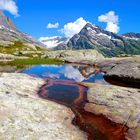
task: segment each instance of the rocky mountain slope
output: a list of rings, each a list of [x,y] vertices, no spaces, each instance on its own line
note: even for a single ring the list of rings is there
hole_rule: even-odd
[[[72,37],[68,42],[65,46],[65,44],[60,46],[60,45],[55,48],[55,50],[62,49],[62,50],[69,49],[77,50],[82,49],[94,49],[101,53],[105,56],[116,56],[122,54],[140,54],[140,41],[139,34],[130,33],[123,35],[116,34],[105,30],[97,26],[87,23],[83,29],[77,34]]]
[[[11,19],[6,16],[1,10],[0,12],[0,45],[4,46],[8,46],[10,44],[14,44],[15,41],[21,41],[21,42],[26,44],[26,45],[31,47],[34,48],[36,46],[42,46],[44,45],[39,42],[35,40],[30,36],[19,31],[11,20]]]
[[[12,55],[11,59],[19,57],[21,58],[26,57],[41,57],[43,55],[44,49],[44,45],[38,41],[37,41],[30,36],[26,34],[21,32],[17,29],[15,25],[11,20],[11,19],[6,16],[1,10],[0,13],[0,54],[4,54],[8,56],[11,55]]]
[[[140,33],[135,33],[131,32],[129,33],[123,34],[123,36],[133,39],[140,39]]]

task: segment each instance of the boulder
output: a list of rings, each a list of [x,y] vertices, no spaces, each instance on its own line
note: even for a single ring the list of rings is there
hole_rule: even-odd
[[[47,51],[47,57],[52,58],[58,59],[68,62],[81,63],[90,64],[88,63],[93,63],[93,61],[100,60],[104,58],[104,56],[97,51],[95,50],[77,50],[79,51],[73,50],[61,50],[59,51],[51,51],[49,54]]]
[[[95,84],[97,85],[91,86],[89,87],[88,94],[88,101],[90,102],[85,105],[85,110],[94,114],[98,114],[96,115],[102,114],[113,122],[121,124],[128,127],[128,132],[127,130],[126,137],[127,137],[134,140],[139,140],[140,136],[140,93],[140,89],[133,88],[129,88],[111,85],[101,85]]]
[[[9,73],[11,74],[6,73],[2,73],[1,75],[0,73],[0,139],[5,140],[12,140],[10,139],[19,140],[29,140],[33,139],[42,140],[83,140],[87,139],[86,135],[76,127],[73,125],[71,123],[74,117],[74,115],[70,109],[66,107],[50,101],[42,99],[37,95],[37,93],[40,87],[44,84],[43,80],[37,78],[33,78],[24,74],[16,73]]]
[[[113,80],[113,79],[119,81],[120,81],[127,84],[140,85],[140,63],[133,62],[131,63],[117,64],[117,65],[113,67],[109,70],[107,72],[105,76],[105,78]]]
[[[106,58],[101,60],[97,60],[95,63],[95,66],[101,69],[101,71],[105,73],[104,77],[108,82],[119,85],[121,84],[121,85],[125,86],[140,87],[140,56],[136,56],[132,57],[116,58]]]

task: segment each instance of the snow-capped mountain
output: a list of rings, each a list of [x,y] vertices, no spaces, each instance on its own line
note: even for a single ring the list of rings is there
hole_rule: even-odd
[[[55,36],[51,37],[40,37],[39,40],[41,42],[45,45],[46,45],[47,48],[51,48],[51,49],[62,44],[67,44],[68,40],[68,38],[59,36]]]
[[[123,36],[131,39],[136,39],[136,40],[140,39],[140,33],[136,33],[130,32],[131,33],[127,33],[123,34]]]
[[[105,30],[97,26],[90,24],[92,23],[87,23],[84,27],[79,33],[75,35],[70,39],[66,45],[62,45],[60,48],[60,45],[55,48],[55,50],[61,49],[65,50],[66,49],[76,49],[74,50],[83,49],[94,49],[98,51],[104,55],[105,56],[115,56],[121,54],[140,54],[140,41],[139,34],[134,34],[134,33],[122,35],[113,33]]]

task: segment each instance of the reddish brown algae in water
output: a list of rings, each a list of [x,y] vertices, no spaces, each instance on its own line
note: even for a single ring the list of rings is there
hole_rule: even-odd
[[[71,108],[75,115],[75,117],[73,121],[73,124],[76,125],[82,130],[86,132],[88,136],[88,140],[127,140],[127,138],[125,136],[125,132],[126,132],[128,128],[126,126],[113,122],[106,117],[102,115],[96,115],[92,113],[88,112],[84,110],[84,105],[88,102],[87,99],[87,90],[88,88],[82,84],[74,82],[75,81],[65,80],[47,80],[46,84],[42,86],[42,87],[39,92],[39,96],[45,99],[51,100],[64,105]]]

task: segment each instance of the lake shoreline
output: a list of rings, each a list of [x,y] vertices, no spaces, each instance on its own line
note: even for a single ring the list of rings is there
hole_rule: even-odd
[[[121,87],[125,85],[118,86],[112,85],[103,85],[99,83],[90,84],[85,82],[80,84],[88,87],[87,95],[87,101],[84,106],[85,107],[81,110],[77,110],[72,107],[71,109],[75,115],[75,117],[70,122],[74,124],[83,130],[88,133],[89,140],[90,138],[91,140],[93,136],[98,139],[100,139],[100,137],[105,137],[103,138],[111,140],[111,132],[114,136],[114,139],[119,140],[132,139],[136,140],[139,136],[139,132],[138,131],[140,127],[140,125],[138,121],[137,121],[139,118],[138,114],[140,105],[138,100],[140,99],[139,94],[139,88],[123,87]],[[128,68],[132,67],[133,72],[132,70],[131,72],[133,80],[135,77],[133,78],[134,74],[139,70],[135,68],[140,66],[139,65],[139,58],[112,58],[114,59],[109,58],[96,61],[98,60],[94,61],[86,60],[85,67],[91,66],[98,69],[98,68],[102,70],[101,71],[105,72],[105,75],[109,73],[112,69],[113,68],[115,68],[115,70],[121,65],[125,64],[129,64]],[[125,73],[127,74],[123,73],[122,78],[130,75],[128,71]],[[131,104],[131,108],[126,108],[123,104],[125,100],[125,106],[127,103],[127,105]],[[107,124],[110,126],[104,125],[106,124],[99,125],[102,121],[102,123],[107,122],[111,122]],[[80,64],[78,59],[78,63],[76,60],[72,62],[76,65]],[[110,131],[109,133],[105,131],[105,130],[110,127]],[[129,109],[129,113],[123,114]],[[131,101],[131,99],[135,99],[135,102]],[[86,72],[82,71],[81,71],[83,75]],[[97,119],[98,120],[99,118],[99,123],[98,125],[98,121],[94,121]],[[89,114],[90,115],[85,115],[85,114]],[[63,59],[64,63],[65,59]],[[95,127],[96,125],[96,129],[95,131]],[[71,65],[72,63],[68,64]],[[60,104],[59,102],[56,103]],[[124,69],[127,70],[127,68]],[[105,127],[100,127],[103,126]]]

